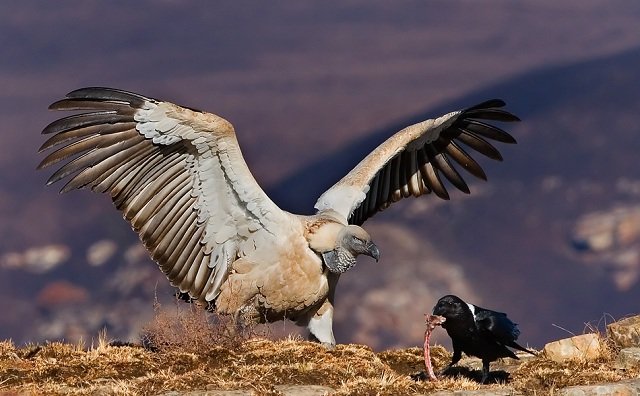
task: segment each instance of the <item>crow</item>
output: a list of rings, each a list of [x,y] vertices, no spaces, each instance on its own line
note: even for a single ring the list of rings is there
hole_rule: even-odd
[[[439,299],[433,310],[433,314],[442,316],[447,319],[442,325],[451,338],[454,351],[451,362],[442,372],[446,372],[461,359],[462,352],[468,355],[480,358],[483,364],[481,384],[488,381],[490,362],[503,357],[518,358],[508,347],[536,355],[536,353],[521,346],[515,342],[520,333],[517,324],[508,319],[506,314],[486,309],[467,303],[455,295],[448,295]]]

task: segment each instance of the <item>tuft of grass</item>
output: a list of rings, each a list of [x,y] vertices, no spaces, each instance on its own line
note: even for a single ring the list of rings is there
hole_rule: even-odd
[[[143,346],[155,351],[183,351],[196,352],[213,347],[219,347],[233,350],[249,338],[259,335],[252,327],[241,329],[236,327],[231,317],[218,315],[206,311],[197,304],[185,304],[177,301],[173,309],[165,309],[156,301],[154,305],[154,319],[143,328],[142,340]]]

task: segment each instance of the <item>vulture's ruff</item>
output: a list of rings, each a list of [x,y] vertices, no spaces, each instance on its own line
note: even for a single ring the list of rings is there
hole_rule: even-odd
[[[453,164],[482,179],[487,179],[482,168],[466,151],[469,147],[492,159],[501,160],[501,155],[487,140],[516,143],[509,134],[485,121],[518,121],[517,117],[501,109],[505,104],[500,100],[491,100],[470,108],[410,126],[392,136],[363,159],[356,167],[317,200],[315,216],[294,215],[277,207],[258,185],[243,159],[232,124],[218,116],[120,90],[105,88],[86,88],[71,92],[64,99],[52,104],[49,109],[86,111],[52,122],[42,132],[53,135],[40,147],[41,151],[56,147],[40,164],[39,169],[65,161],[48,180],[48,184],[67,178],[63,191],[88,187],[94,191],[110,193],[115,205],[138,234],[153,258],[175,287],[224,314],[233,314],[244,322],[265,322],[288,318],[308,327],[312,336],[324,343],[335,345],[332,329],[333,297],[339,275],[353,266],[359,253],[378,258],[378,250],[367,232],[359,226],[368,218],[401,198],[432,193],[443,199],[449,198],[442,176],[460,190],[469,194],[468,186]]]

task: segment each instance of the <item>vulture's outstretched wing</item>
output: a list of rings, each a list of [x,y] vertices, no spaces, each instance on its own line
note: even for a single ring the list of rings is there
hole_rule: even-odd
[[[196,299],[209,301],[214,300],[230,269],[230,264],[238,257],[246,256],[280,232],[280,224],[286,224],[286,215],[262,191],[251,174],[241,154],[232,125],[221,117],[119,90],[104,88],[86,88],[71,92],[63,99],[51,105],[49,109],[90,111],[58,120],[45,127],[43,134],[54,134],[41,146],[40,151],[58,147],[40,163],[39,168],[50,166],[62,161],[68,161],[49,178],[48,185],[64,178],[70,179],[61,191],[87,187],[98,192],[108,192],[117,207],[139,235],[146,247],[173,284]]]
[[[515,143],[515,139],[503,130],[485,122],[486,120],[507,122],[520,121],[517,117],[501,109],[506,104],[500,100],[491,100],[461,111],[453,112],[436,119],[427,120],[403,129],[384,142],[368,155],[351,171],[337,183],[320,196],[315,206],[318,211],[333,210],[346,218],[349,223],[360,225],[368,218],[404,197],[417,196],[433,192],[440,198],[449,199],[449,195],[445,186],[442,176],[461,191],[469,194],[469,187],[453,165],[453,161],[476,177],[487,180],[482,168],[465,150],[465,145],[494,160],[502,160],[500,153],[486,139],[507,143]]]

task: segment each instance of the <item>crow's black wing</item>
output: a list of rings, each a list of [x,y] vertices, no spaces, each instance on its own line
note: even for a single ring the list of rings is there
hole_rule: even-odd
[[[510,320],[505,313],[497,312],[477,307],[476,308],[475,317],[479,330],[484,333],[488,333],[499,343],[507,345],[517,339],[520,333],[517,325]]]
[[[475,318],[479,330],[483,335],[491,337],[496,342],[499,344],[530,353],[535,354],[535,353],[526,349],[515,342],[520,334],[517,324],[510,320],[505,313],[493,311],[478,307],[476,307]]]

